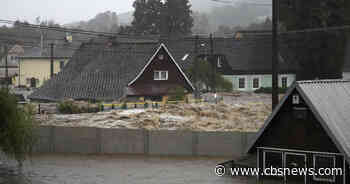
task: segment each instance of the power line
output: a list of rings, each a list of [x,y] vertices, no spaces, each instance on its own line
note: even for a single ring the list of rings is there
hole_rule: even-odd
[[[89,30],[75,29],[66,28],[54,26],[39,25],[35,24],[23,23],[16,21],[7,20],[3,19],[0,19],[0,23],[13,24],[15,24],[22,27],[25,27],[37,29],[42,29],[56,31],[61,32],[65,32],[81,34],[91,35],[103,37],[109,37],[107,38],[116,37],[123,37],[128,38],[131,36],[134,38],[138,37],[139,38],[151,38],[151,36],[159,38],[161,36],[157,34],[155,35],[150,34],[146,36],[135,35],[125,34],[116,33],[106,32],[88,31]]]

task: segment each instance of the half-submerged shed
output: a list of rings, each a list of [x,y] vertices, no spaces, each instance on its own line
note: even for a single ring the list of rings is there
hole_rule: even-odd
[[[295,176],[291,175],[269,177],[261,175],[257,178],[266,183],[271,183],[273,179],[279,183],[306,183],[310,184],[319,183],[329,183],[344,184],[350,181],[349,174],[350,152],[350,81],[341,81],[327,80],[325,81],[312,81],[296,82],[267,120],[255,139],[249,147],[248,152],[257,154],[257,166],[262,171],[266,168],[287,168],[290,170],[294,168],[303,168],[314,169],[316,175],[304,174]],[[320,175],[332,171],[329,169],[334,169],[332,175]]]

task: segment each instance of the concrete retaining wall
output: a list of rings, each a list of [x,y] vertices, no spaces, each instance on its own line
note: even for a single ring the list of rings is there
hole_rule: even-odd
[[[108,129],[81,127],[77,128],[61,127],[39,127],[37,131],[39,140],[35,148],[35,152],[46,153],[73,153],[96,154],[140,154],[153,155],[176,156],[225,156],[229,157],[234,156],[241,156],[245,154],[246,147],[257,133],[227,132],[202,132],[180,131],[152,131],[142,130],[120,129]]]

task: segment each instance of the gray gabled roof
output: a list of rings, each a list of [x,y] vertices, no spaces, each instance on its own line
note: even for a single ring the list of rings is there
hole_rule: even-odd
[[[97,38],[87,43],[84,43],[74,54],[72,58],[61,73],[48,81],[39,89],[28,97],[36,100],[60,100],[66,98],[83,99],[116,100],[124,96],[124,89],[141,71],[155,52],[161,43],[164,43],[178,65],[185,73],[192,66],[195,55],[195,38],[161,39],[151,40],[117,39]],[[233,70],[246,72],[263,71],[271,72],[271,58],[269,52],[271,52],[271,47],[266,47],[272,42],[266,42],[266,37],[263,44],[258,44],[262,41],[254,37],[246,40],[242,40],[238,41],[232,38],[214,38],[214,54],[220,54],[225,55],[226,59]],[[198,55],[210,53],[210,44],[208,38],[199,38]],[[287,68],[291,68],[295,66],[285,63]],[[188,76],[190,81],[192,76]],[[262,58],[266,54],[267,56]]]
[[[350,161],[350,81],[334,80],[323,80],[319,81],[304,81],[296,82],[291,88],[278,106],[273,112],[260,130],[256,138],[248,148],[249,153],[254,148],[255,144],[271,122],[271,121],[285,102],[289,95],[295,90],[297,90],[315,116],[339,150],[342,153],[347,156],[347,160]]]
[[[24,52],[21,56],[21,58],[47,58],[51,56],[50,53],[50,49],[48,48],[44,48],[42,51],[40,47],[24,47]],[[72,57],[72,56],[74,53],[74,49],[71,49],[73,48],[66,46],[68,47],[61,46],[63,47],[54,47],[54,57],[57,58],[67,58]]]

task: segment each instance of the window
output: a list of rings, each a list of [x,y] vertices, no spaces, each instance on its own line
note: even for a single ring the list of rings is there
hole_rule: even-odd
[[[282,88],[287,88],[288,86],[288,78],[286,77],[282,77],[281,82],[282,80],[281,84],[282,82]]]
[[[164,55],[162,54],[161,53],[158,57],[159,60],[163,60],[164,59]]]
[[[335,156],[325,155],[314,155],[313,158],[313,162],[315,171],[318,171],[320,168],[325,169],[331,169],[336,167],[336,161]],[[325,176],[318,175],[314,175],[313,178],[316,181],[334,182],[335,182],[335,175],[323,175]]]
[[[253,88],[256,89],[260,88],[260,82],[259,78],[253,78]]]
[[[31,82],[31,79],[29,78],[26,79],[26,83],[28,86]]]
[[[245,87],[245,78],[239,78],[239,89],[244,89]]]
[[[300,99],[299,95],[295,94],[297,95],[293,95],[292,99],[292,103],[295,105],[298,105],[300,103]]]
[[[61,71],[64,67],[65,63],[64,61],[60,61],[60,69]]]
[[[273,167],[274,168],[283,168],[283,156],[282,152],[272,151],[264,151],[263,154],[263,165],[264,169]]]
[[[155,71],[154,74],[154,80],[168,80],[168,71]]]

